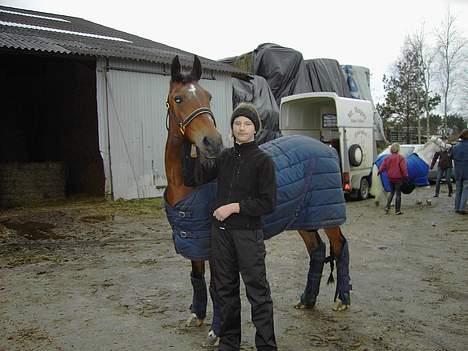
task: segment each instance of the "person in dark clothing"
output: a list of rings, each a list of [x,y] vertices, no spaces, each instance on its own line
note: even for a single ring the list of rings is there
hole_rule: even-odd
[[[437,174],[436,184],[434,198],[439,196],[441,180],[444,176],[448,187],[448,196],[451,197],[453,192],[451,179],[452,175],[452,167],[453,169],[452,162],[450,152],[451,144],[446,144],[446,148],[440,151],[435,153],[431,163],[430,169],[434,169],[433,168],[438,159],[439,160]],[[448,139],[446,137],[442,137],[442,140],[446,143]]]
[[[395,206],[396,215],[401,215],[401,188],[402,184],[408,177],[408,173],[406,161],[404,157],[399,154],[400,149],[400,145],[397,143],[393,143],[390,149],[391,155],[385,158],[379,168],[378,174],[386,172],[390,183],[392,188],[390,195],[389,195],[385,209],[385,212],[388,213],[390,209],[391,203],[396,193]]]
[[[461,133],[459,142],[453,147],[452,154],[452,158],[455,164],[456,193],[455,200],[455,211],[460,214],[465,214],[468,212],[465,210],[468,199],[468,129],[464,129]]]
[[[241,325],[240,274],[245,284],[246,294],[251,306],[252,321],[256,328],[255,342],[258,351],[277,350],[274,331],[273,306],[269,284],[266,277],[265,252],[261,217],[272,212],[276,204],[276,184],[274,163],[269,156],[260,150],[255,140],[255,134],[260,130],[260,120],[257,112],[251,104],[242,103],[233,112],[231,119],[232,132],[234,139],[234,146],[223,151],[213,164],[194,163],[194,185],[200,185],[217,178],[216,209],[213,214],[210,267],[212,271],[212,287],[219,302],[221,314],[221,325],[219,351],[240,350],[241,334]]]

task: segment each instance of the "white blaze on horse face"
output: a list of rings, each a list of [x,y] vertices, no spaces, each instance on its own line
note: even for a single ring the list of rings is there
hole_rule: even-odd
[[[188,87],[188,92],[191,93],[195,98],[196,96],[196,88],[194,84],[190,84],[189,89]]]

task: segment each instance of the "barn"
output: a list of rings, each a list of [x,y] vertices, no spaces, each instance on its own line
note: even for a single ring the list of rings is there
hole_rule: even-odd
[[[0,6],[0,71],[2,104],[0,118],[0,206],[16,206],[40,200],[55,199],[78,196],[93,196],[128,199],[158,197],[162,195],[166,182],[163,159],[166,136],[166,111],[165,104],[170,77],[170,64],[175,54],[179,55],[182,65],[189,70],[193,61],[193,54],[137,36],[97,24],[80,18]],[[212,110],[218,118],[218,127],[227,143],[229,131],[228,117],[232,110],[232,76],[243,72],[232,66],[200,57],[204,69],[201,84],[213,94]]]

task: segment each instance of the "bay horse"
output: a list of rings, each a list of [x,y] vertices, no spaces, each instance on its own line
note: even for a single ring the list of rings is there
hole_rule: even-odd
[[[176,252],[191,260],[191,271],[190,275],[193,291],[192,301],[187,325],[201,326],[206,316],[207,302],[207,289],[205,281],[205,262],[209,260],[209,247],[211,228],[212,205],[216,191],[216,185],[212,183],[196,188],[185,186],[184,181],[183,157],[191,157],[187,150],[194,148],[198,151],[200,162],[211,162],[223,149],[222,137],[216,128],[216,120],[210,108],[211,94],[198,84],[202,74],[201,61],[195,56],[191,73],[182,73],[178,56],[174,57],[171,67],[171,77],[167,102],[167,117],[168,132],[165,150],[165,168],[167,179],[167,187],[164,195],[167,218],[172,227]],[[337,282],[333,310],[342,311],[349,309],[351,284],[349,273],[349,254],[348,245],[337,221],[338,216],[320,212],[320,207],[315,207],[304,222],[310,224],[296,228],[291,224],[301,208],[290,206],[280,199],[281,194],[277,193],[277,208],[281,208],[288,215],[283,217],[287,222],[270,230],[270,235],[265,234],[265,240],[287,229],[297,229],[309,255],[309,267],[305,288],[294,308],[307,309],[315,306],[325,261],[330,262],[332,270],[328,283],[333,282],[333,269],[336,261],[337,273]],[[323,190],[320,201],[326,203],[330,193],[331,199],[338,194],[338,199],[334,204],[344,217],[339,219],[341,225],[346,218],[341,176],[336,153],[333,149],[312,138],[297,136],[300,140],[297,144],[305,145],[310,149],[317,149],[320,155],[307,160],[307,165],[315,167],[323,161],[333,168],[334,173],[323,178],[323,174],[308,172],[299,176],[305,179],[307,184]],[[294,144],[296,136],[278,138],[259,147],[269,146],[279,150],[283,159],[283,168],[279,171],[277,163],[277,180],[285,177],[282,172],[292,168],[302,170],[296,165],[292,165],[291,160],[295,158],[283,144],[279,144],[282,139]],[[220,328],[219,309],[215,291],[210,283],[210,292],[213,303],[213,321],[207,340],[208,345],[217,342]],[[291,192],[281,193],[292,200],[301,197],[301,207],[310,193],[301,188],[298,194]],[[330,257],[326,258],[326,248],[318,233],[318,229],[323,229],[330,242]],[[192,247],[207,245],[208,250],[201,254],[197,253]],[[334,183],[334,189],[329,191],[324,184]],[[314,222],[311,213],[320,217],[320,221]],[[269,223],[266,217],[265,226]]]

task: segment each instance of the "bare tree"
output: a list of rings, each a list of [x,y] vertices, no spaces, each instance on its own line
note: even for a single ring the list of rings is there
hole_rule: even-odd
[[[465,64],[462,68],[462,81],[461,86],[462,100],[461,98],[459,109],[466,122],[465,126],[468,125],[468,46],[464,51],[464,60]]]
[[[437,55],[437,49],[429,45],[424,26],[424,24],[420,30],[409,37],[409,44],[417,55],[419,57],[420,69],[422,73],[423,93],[424,109],[426,120],[426,134],[428,140],[430,136],[430,118],[429,118],[432,107],[430,103],[429,104],[433,79],[435,59]],[[418,142],[421,143],[420,119],[418,117]]]
[[[439,79],[442,102],[444,122],[443,123],[444,133],[447,133],[447,115],[449,114],[450,106],[455,96],[455,88],[460,76],[457,75],[457,71],[461,69],[463,60],[463,49],[467,44],[467,40],[460,35],[456,27],[456,19],[450,12],[450,8],[448,8],[446,17],[440,29],[436,31],[436,36],[439,58],[439,70],[438,75]]]

